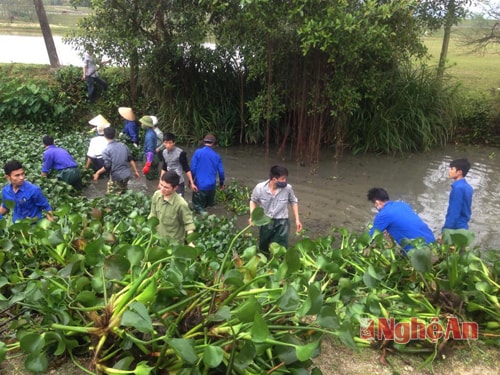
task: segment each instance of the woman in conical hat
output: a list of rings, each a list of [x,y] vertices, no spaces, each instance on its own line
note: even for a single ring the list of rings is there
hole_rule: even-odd
[[[136,119],[135,115],[131,107],[119,107],[118,110],[119,114],[125,119],[125,123],[124,127],[122,131],[119,135],[121,137],[126,136],[127,140],[133,143],[137,149],[139,142],[139,124],[135,121]]]

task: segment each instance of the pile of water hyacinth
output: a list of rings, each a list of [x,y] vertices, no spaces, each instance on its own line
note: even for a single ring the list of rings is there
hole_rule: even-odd
[[[256,239],[247,228],[237,229],[233,218],[212,215],[196,218],[196,232],[188,239],[194,247],[159,238],[155,232],[156,219],[147,220],[151,198],[133,190],[122,196],[106,195],[89,201],[54,179],[37,177],[41,162],[40,150],[31,147],[32,135],[13,134],[14,140],[0,140],[4,161],[22,154],[29,180],[41,186],[54,208],[55,221],[42,220],[37,222],[0,220],[0,361],[23,354],[25,368],[35,373],[45,372],[58,358],[69,358],[87,374],[320,374],[311,359],[320,354],[320,343],[325,336],[334,335],[351,348],[368,346],[410,353],[428,353],[424,365],[430,364],[445,347],[457,340],[481,340],[487,344],[500,345],[499,252],[472,248],[473,234],[467,231],[451,231],[442,245],[413,242],[414,249],[403,257],[379,232],[371,239],[367,233],[352,233],[344,229],[334,229],[329,236],[314,239],[303,237],[287,249],[274,244],[266,256],[256,249]],[[243,209],[241,199],[248,200],[248,189],[234,185],[222,199],[230,209]],[[87,141],[77,134],[59,141],[76,155],[85,155]],[[260,208],[252,213],[252,224],[259,227],[269,221]]]

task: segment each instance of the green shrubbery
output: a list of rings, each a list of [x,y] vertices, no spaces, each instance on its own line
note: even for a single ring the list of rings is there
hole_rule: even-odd
[[[436,144],[443,144],[450,141],[478,144],[500,145],[500,95],[496,91],[490,95],[475,93],[460,94],[460,89],[454,86],[445,87],[438,82],[430,71],[423,69],[419,72],[408,71],[395,77],[390,92],[382,96],[386,101],[368,102],[354,114],[346,142],[354,152],[381,152],[388,153],[425,150]],[[0,115],[2,123],[16,126],[20,124],[32,124],[49,132],[71,131],[88,129],[87,122],[98,113],[103,114],[114,126],[121,128],[122,120],[117,111],[117,107],[133,105],[128,90],[127,71],[116,67],[104,69],[100,74],[108,83],[108,89],[92,107],[87,101],[86,83],[81,78],[81,68],[69,66],[50,74],[38,77],[27,67],[23,74],[12,74],[10,69],[0,69]],[[224,114],[212,109],[218,106],[214,103],[201,110],[201,102],[197,102],[198,109],[192,107],[197,96],[206,94],[196,90],[188,103],[183,103],[180,97],[173,102],[178,108],[151,103],[141,95],[135,108],[137,113],[157,113],[162,120],[163,127],[178,132],[179,139],[186,143],[195,141],[209,131],[219,133],[224,147],[237,142],[232,135],[237,133],[236,111],[226,120],[217,119]],[[160,109],[166,111],[162,118]],[[227,104],[222,111],[228,112]],[[183,88],[183,92],[188,92],[189,88]]]

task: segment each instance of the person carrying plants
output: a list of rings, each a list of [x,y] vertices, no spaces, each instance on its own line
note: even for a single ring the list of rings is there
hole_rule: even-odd
[[[57,174],[57,178],[67,183],[75,188],[76,190],[81,191],[83,187],[82,184],[81,174],[77,163],[68,151],[61,147],[56,147],[54,144],[54,138],[49,135],[45,135],[42,140],[45,148],[43,156],[43,163],[41,171],[42,177],[47,177],[51,170],[55,170]]]
[[[186,236],[193,232],[195,228],[193,217],[188,204],[181,195],[176,193],[180,181],[179,176],[174,170],[165,172],[161,177],[159,184],[159,189],[153,194],[150,213],[148,218],[156,217],[159,221],[157,228],[158,234],[165,239],[172,238],[184,244]]]
[[[455,181],[452,183],[449,198],[449,203],[445,219],[445,222],[442,228],[442,232],[451,229],[467,229],[469,228],[468,224],[470,220],[472,211],[472,199],[474,190],[466,180],[465,178],[470,168],[470,162],[466,159],[457,159],[450,162],[448,177]],[[438,240],[441,240],[441,234]]]
[[[144,161],[145,163],[142,171],[148,180],[154,180],[158,179],[159,175],[158,167],[159,163],[158,157],[156,153],[157,137],[156,133],[153,128],[154,128],[153,120],[151,116],[143,116],[139,121],[146,130],[144,138],[143,152],[144,154]]]
[[[129,149],[124,143],[115,141],[116,131],[114,127],[106,127],[103,131],[108,144],[102,153],[104,167],[95,172],[93,177],[94,181],[98,180],[100,175],[107,172],[111,175],[107,185],[107,193],[111,194],[115,193],[122,194],[126,192],[131,175],[130,167],[131,165],[136,178],[140,178],[140,176],[135,162]]]
[[[217,174],[219,178],[219,188],[224,189],[225,174],[222,160],[218,153],[214,150],[216,143],[216,137],[212,134],[207,134],[203,140],[204,146],[196,150],[193,155],[191,162],[191,171],[194,183],[197,188],[196,192],[193,188],[192,202],[194,210],[199,214],[203,214],[206,208],[214,205],[216,186]]]
[[[91,165],[94,173],[103,167],[104,163],[102,156],[102,152],[106,147],[108,143],[104,135],[104,128],[110,126],[110,124],[102,115],[98,115],[89,121],[89,124],[95,127],[97,135],[93,137],[90,141],[87,153],[87,158],[85,166],[86,171]]]
[[[410,205],[402,201],[391,201],[386,190],[382,188],[370,188],[367,195],[368,200],[372,203],[378,212],[375,216],[373,226],[370,230],[369,234],[373,237],[375,230],[382,232],[389,238],[393,238],[403,249],[403,254],[411,249],[413,245],[404,243],[410,240],[419,238],[423,238],[426,243],[430,243],[435,241],[434,235],[428,226],[417,214]]]
[[[249,224],[252,224],[251,217],[252,213],[257,206],[262,207],[266,216],[270,217],[272,220],[269,224],[259,227],[259,250],[265,253],[269,253],[269,246],[273,242],[288,248],[288,241],[290,226],[288,210],[288,205],[290,205],[295,219],[296,231],[298,234],[302,229],[302,224],[299,217],[298,200],[293,190],[292,185],[288,184],[288,171],[286,167],[275,165],[270,168],[269,179],[256,185],[252,192],[249,204],[250,212]]]
[[[122,132],[118,134],[120,138],[125,137],[126,140],[132,143],[135,148],[138,148],[139,142],[139,124],[137,123],[135,115],[131,107],[119,107],[118,111],[121,116],[125,121],[124,126]]]
[[[163,163],[160,178],[168,171],[173,170],[179,175],[180,181],[177,189],[177,193],[184,197],[185,185],[183,174],[185,173],[188,179],[191,188],[195,193],[198,189],[194,182],[190,168],[186,152],[175,145],[175,135],[171,133],[166,133],[163,137]]]
[[[48,220],[53,221],[52,209],[47,199],[43,193],[40,187],[25,180],[25,174],[23,164],[16,160],[12,160],[7,162],[4,166],[4,170],[6,178],[9,182],[2,190],[0,212],[0,216],[4,216],[11,208],[13,211],[12,221],[15,222],[21,219],[42,219],[44,211]]]

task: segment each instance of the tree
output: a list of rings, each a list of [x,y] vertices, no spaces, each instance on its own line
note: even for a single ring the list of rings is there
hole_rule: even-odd
[[[57,51],[54,42],[50,27],[45,10],[43,4],[42,0],[33,0],[40,25],[49,57],[50,64],[52,68],[56,68],[60,66]]]
[[[468,15],[468,7],[475,2],[471,0],[425,0],[418,2],[416,16],[431,30],[436,30],[443,27],[443,41],[439,60],[437,73],[440,78],[444,72],[452,26],[456,25]]]
[[[464,38],[467,45],[474,47],[473,52],[482,52],[491,45],[500,45],[500,3],[487,1],[483,6],[481,14],[477,15],[473,18],[474,22],[473,32],[472,35],[468,35]]]

